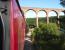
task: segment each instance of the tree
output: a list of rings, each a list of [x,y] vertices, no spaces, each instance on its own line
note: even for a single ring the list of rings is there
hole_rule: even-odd
[[[61,22],[60,27],[64,29],[65,29],[64,25],[65,27],[64,21],[65,23],[65,14],[64,17],[60,18],[60,24]],[[64,7],[65,7],[65,0],[60,0],[60,4]],[[65,9],[63,12],[65,13]]]
[[[60,0],[60,4],[64,7],[65,7],[65,0]]]
[[[50,23],[48,24],[44,23],[40,23],[39,26],[39,28],[35,28],[33,32],[32,33],[32,45],[33,45],[35,49],[32,50],[63,50],[65,47],[64,43],[65,39],[64,40],[65,36],[64,33],[59,30],[57,25],[54,23]],[[63,47],[63,48],[62,49],[62,47]]]

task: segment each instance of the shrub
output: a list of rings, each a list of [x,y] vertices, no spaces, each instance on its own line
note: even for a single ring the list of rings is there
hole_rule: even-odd
[[[40,23],[39,29],[40,28],[42,32],[43,30],[44,35],[45,34],[49,33],[47,34],[58,35],[56,36],[60,35],[60,34],[59,30],[56,24],[54,23],[50,23],[48,24],[44,23]]]
[[[65,37],[62,35],[62,32],[59,31],[59,29],[58,29],[57,25],[55,23],[49,23],[49,24],[46,24],[46,23],[40,23],[39,28],[35,28],[32,34],[32,39],[33,39],[33,45],[35,45],[35,47],[36,49],[35,50],[43,50],[44,49],[44,50],[60,50],[60,49],[63,49],[61,47],[64,41],[64,39],[63,39]],[[63,40],[63,41],[62,40]]]
[[[29,31],[29,27],[26,23],[26,27],[25,31],[26,35]]]
[[[64,29],[65,31],[65,16],[61,16],[59,20],[60,22],[60,28]]]

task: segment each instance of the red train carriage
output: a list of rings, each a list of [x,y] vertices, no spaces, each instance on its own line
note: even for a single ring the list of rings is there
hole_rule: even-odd
[[[24,44],[25,30],[25,22],[24,15],[20,7],[18,0],[0,0],[0,50],[24,50],[23,47],[24,49]]]

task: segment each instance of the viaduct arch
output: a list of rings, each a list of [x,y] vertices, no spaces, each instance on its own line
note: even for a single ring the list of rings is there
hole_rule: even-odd
[[[21,8],[24,13],[24,15],[27,11],[32,10],[36,13],[36,24],[38,28],[38,16],[37,16],[39,11],[45,11],[46,15],[47,25],[49,22],[49,12],[53,11],[56,12],[57,16],[58,20],[59,19],[60,13],[60,12],[64,12],[65,10],[65,9],[60,8],[62,9],[54,8],[41,8],[29,7],[21,7]],[[59,25],[59,20],[58,22]]]

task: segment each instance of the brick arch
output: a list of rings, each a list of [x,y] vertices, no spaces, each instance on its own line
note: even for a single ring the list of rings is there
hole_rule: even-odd
[[[48,14],[49,16],[48,15],[49,19],[49,22],[52,22],[57,23],[57,17],[58,19],[57,15],[58,17],[58,12],[55,10],[50,10]],[[52,15],[51,13],[52,11]]]
[[[32,9],[28,9],[28,11],[27,9],[25,13],[29,11],[30,10],[31,10],[36,13],[36,11]]]
[[[61,10],[63,11],[59,11],[62,12],[65,14],[65,10]]]
[[[55,10],[51,10],[49,13],[53,11],[54,12],[58,15],[58,12]]]
[[[64,16],[64,12],[62,11],[61,11],[60,10],[59,15],[61,15],[61,12],[62,12]]]
[[[24,14],[25,14],[26,17],[26,13],[27,13],[31,10],[35,15],[36,17],[36,13],[37,14],[35,10],[31,9],[27,9]]]
[[[46,13],[47,15],[47,11],[45,10],[39,10],[38,12],[42,11]]]

